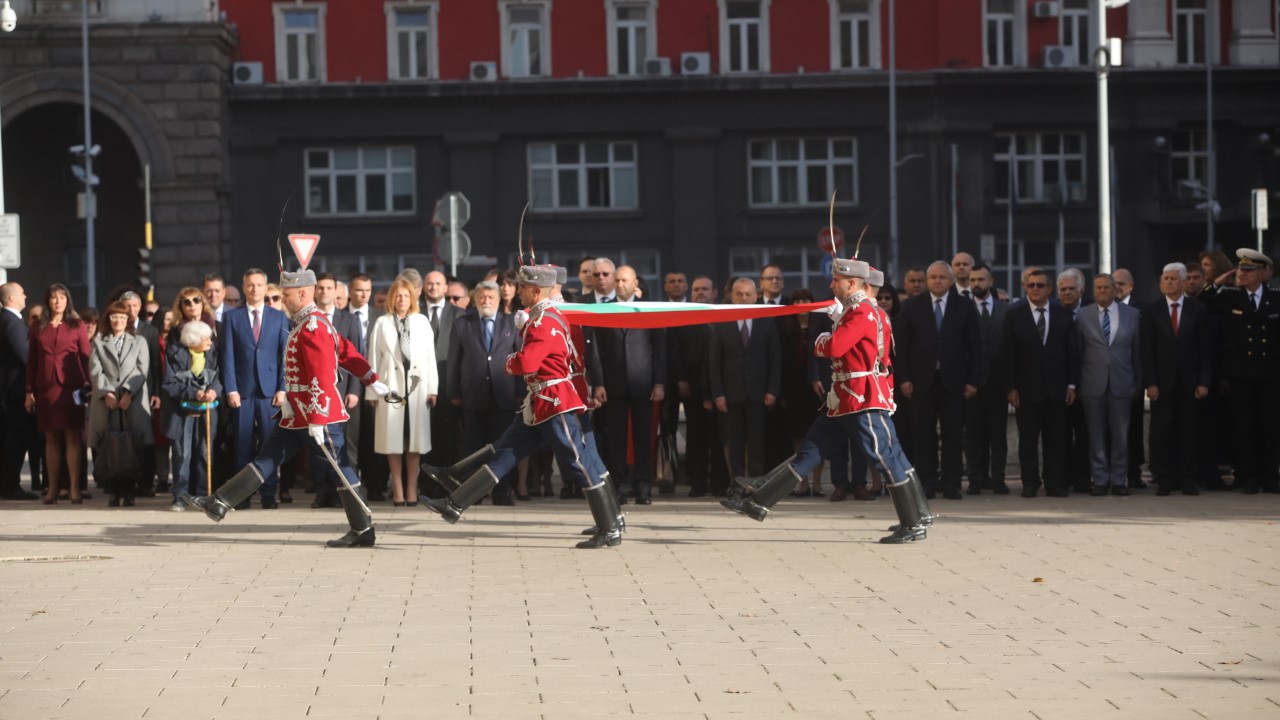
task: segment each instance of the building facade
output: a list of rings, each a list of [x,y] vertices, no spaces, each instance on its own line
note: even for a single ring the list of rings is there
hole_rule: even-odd
[[[154,273],[163,299],[180,286],[197,282],[204,272],[228,266],[231,219],[226,132],[230,61],[235,38],[214,6],[200,0],[96,0],[88,3],[92,142],[101,149],[94,161],[96,202],[95,239],[97,298],[87,298],[86,230],[79,196],[85,184],[72,170],[82,159],[68,149],[84,144],[81,3],[77,0],[16,0],[11,4],[19,18],[15,32],[0,34],[0,118],[3,131],[5,210],[20,215],[22,267],[8,270],[9,277],[24,282],[32,303],[41,302],[42,289],[52,282],[67,283],[78,306],[98,305],[115,284],[137,281],[137,249],[145,246],[146,198],[143,180],[149,166],[154,245]]]

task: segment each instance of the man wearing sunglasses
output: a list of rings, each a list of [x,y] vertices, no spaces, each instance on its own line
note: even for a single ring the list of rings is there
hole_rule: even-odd
[[[1038,267],[1024,273],[1023,285],[1026,301],[1009,310],[1005,318],[1003,347],[1009,403],[1015,408],[1019,438],[1019,458],[1023,483],[1022,497],[1035,498],[1042,482],[1049,497],[1066,497],[1068,493],[1064,477],[1066,418],[1066,408],[1075,401],[1078,372],[1075,333],[1070,310],[1049,302],[1050,288],[1046,272]],[[1043,477],[1040,470],[1040,446],[1043,447]]]
[[[445,298],[447,302],[465,311],[470,308],[470,297],[468,289],[464,283],[455,280],[448,285]]]

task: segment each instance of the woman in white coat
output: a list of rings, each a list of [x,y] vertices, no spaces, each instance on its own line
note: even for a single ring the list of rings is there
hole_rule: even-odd
[[[374,452],[387,456],[391,479],[392,500],[395,506],[404,506],[406,497],[413,499],[407,504],[416,505],[419,456],[431,450],[430,411],[437,399],[439,381],[434,347],[435,338],[427,318],[420,313],[415,288],[403,279],[396,279],[388,294],[388,312],[377,319],[371,329],[368,359],[378,378],[407,400],[403,405],[393,405],[370,393],[366,399],[376,402]],[[402,483],[402,470],[407,467],[410,472]]]
[[[92,391],[89,410],[89,439],[91,448],[99,448],[110,429],[122,429],[136,434],[138,452],[153,439],[148,383],[149,351],[146,340],[134,333],[128,309],[122,302],[112,303],[106,313],[109,328],[93,338],[89,361],[89,372]],[[111,496],[109,506],[120,506],[122,498],[125,506],[134,506],[135,485],[138,478],[113,478],[108,489]]]

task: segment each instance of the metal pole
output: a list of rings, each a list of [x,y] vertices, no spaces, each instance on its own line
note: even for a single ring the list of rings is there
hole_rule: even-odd
[[[1095,0],[1095,8],[1098,46],[1095,52],[1095,62],[1097,81],[1098,119],[1098,148],[1097,155],[1099,186],[1098,192],[1099,272],[1108,273],[1112,272],[1113,261],[1111,249],[1111,203],[1109,141],[1108,77],[1110,66],[1106,22],[1106,0]]]
[[[451,275],[457,277],[458,241],[458,220],[457,195],[451,193],[449,198],[450,208],[450,240],[451,252],[450,257]]]
[[[896,96],[896,45],[895,0],[889,0],[888,7],[889,71],[888,75],[889,89],[889,183],[890,205],[890,249],[889,278],[900,278],[899,273],[900,252],[899,245],[897,174],[897,119]]]
[[[1205,250],[1212,250],[1215,246],[1215,223],[1216,185],[1213,94],[1213,76],[1214,54],[1216,50],[1216,21],[1218,5],[1216,0],[1208,3],[1206,9],[1206,39],[1205,43],[1206,87],[1206,111],[1207,191],[1206,212],[1207,232]]]
[[[149,163],[144,165],[144,187],[145,209],[145,235],[144,237],[145,247],[149,252],[153,247],[152,221],[151,210],[151,187],[150,166]],[[147,301],[154,301],[155,292],[154,275],[152,275],[152,281],[151,285],[147,290]],[[148,262],[153,262],[149,255]]]
[[[3,162],[2,139],[0,139],[0,215],[5,214],[4,191]],[[2,136],[3,122],[2,112],[0,112],[0,136]]]
[[[82,0],[82,67],[83,75],[85,195],[86,217],[86,266],[87,288],[86,305],[96,305],[96,269],[94,226],[96,207],[92,182],[92,151],[93,145],[91,128],[89,37],[88,30],[88,0]]]
[[[958,145],[952,142],[951,147],[952,172],[951,181],[951,208],[952,242],[952,254],[953,258],[959,251],[958,236],[958,180],[959,168]]]

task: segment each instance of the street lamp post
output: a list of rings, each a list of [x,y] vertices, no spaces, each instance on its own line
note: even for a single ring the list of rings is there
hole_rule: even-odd
[[[4,32],[11,32],[16,28],[17,20],[16,14],[10,5],[10,0],[3,0],[3,4],[0,8],[0,29]],[[2,142],[0,142],[0,215],[5,215],[3,164]],[[0,131],[2,131],[3,123],[2,113],[0,116]]]
[[[889,95],[889,154],[890,256],[888,268],[888,278],[898,278],[898,271],[900,256],[899,248],[897,174],[898,167],[897,154],[896,62],[895,0],[888,0],[888,34],[889,48],[888,55],[889,69],[888,73]]]
[[[84,123],[84,163],[86,238],[86,263],[87,293],[86,304],[96,304],[95,220],[96,208],[92,179],[93,144],[91,130],[90,78],[90,68],[88,34],[88,0],[82,0],[82,56]]]

